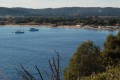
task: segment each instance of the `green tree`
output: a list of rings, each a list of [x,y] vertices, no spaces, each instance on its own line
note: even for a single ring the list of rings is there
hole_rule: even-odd
[[[110,49],[114,49],[118,46],[116,46],[118,41],[116,36],[113,36],[111,33],[107,38],[105,43],[104,44],[104,48],[110,50]]]
[[[64,77],[64,79],[67,80],[75,80],[80,79],[79,77],[83,76],[87,76],[92,74],[93,72],[97,73],[97,72],[105,70],[103,66],[101,65],[102,61],[100,60],[102,60],[99,54],[100,50],[99,47],[94,44],[92,43],[94,42],[88,41],[83,43],[77,48],[77,49],[70,61],[69,66],[66,70],[65,68]]]
[[[108,63],[110,65],[114,65],[119,62],[120,58],[120,31],[117,36],[112,35],[112,34],[108,36],[105,43],[104,44],[104,51],[103,49],[102,54],[107,64]]]

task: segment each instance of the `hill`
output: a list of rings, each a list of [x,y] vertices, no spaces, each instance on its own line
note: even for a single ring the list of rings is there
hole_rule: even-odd
[[[68,17],[83,16],[120,16],[120,8],[116,8],[108,7],[104,8],[96,7],[71,7],[55,8],[51,8],[41,9],[37,9],[21,8],[10,8],[0,7],[0,16],[9,16],[7,15],[12,16],[36,16],[51,17],[57,17],[55,16],[60,17]]]

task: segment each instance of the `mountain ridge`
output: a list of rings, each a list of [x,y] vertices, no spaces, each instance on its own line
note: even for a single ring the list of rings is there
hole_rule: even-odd
[[[12,8],[4,7],[0,7],[0,16],[9,16],[7,15],[12,16],[36,16],[51,17],[68,17],[83,16],[120,16],[120,8],[110,7],[68,7],[56,8],[52,8],[36,9],[28,8],[16,7]]]

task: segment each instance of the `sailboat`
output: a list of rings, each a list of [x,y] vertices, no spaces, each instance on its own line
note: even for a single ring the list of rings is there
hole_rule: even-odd
[[[16,34],[24,34],[24,31],[21,30],[21,26],[19,31],[18,29],[15,33]]]

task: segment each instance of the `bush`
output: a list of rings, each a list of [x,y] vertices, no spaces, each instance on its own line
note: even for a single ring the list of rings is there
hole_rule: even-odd
[[[120,64],[115,67],[112,67],[110,68],[105,72],[97,74],[93,74],[93,75],[87,77],[83,77],[79,80],[120,80]]]
[[[117,36],[113,36],[112,34],[108,36],[105,43],[104,44],[104,51],[103,49],[102,54],[104,58],[108,63],[107,64],[111,65],[115,65],[119,62],[120,58],[120,31]]]
[[[100,50],[98,46],[94,45],[93,42],[89,41],[82,43],[77,49],[70,61],[68,69],[67,67],[64,73],[64,79],[67,80],[78,80],[76,79],[82,76],[86,76],[90,75],[94,72],[97,73],[105,70],[105,68],[100,64],[102,64],[102,60],[99,54]]]

